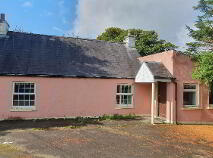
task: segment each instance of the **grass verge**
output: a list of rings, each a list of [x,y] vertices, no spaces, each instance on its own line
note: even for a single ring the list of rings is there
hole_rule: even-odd
[[[134,114],[123,115],[117,114],[113,114],[115,115],[104,115],[99,118],[99,120],[102,120],[100,121],[105,120],[133,120],[137,118],[138,117]]]

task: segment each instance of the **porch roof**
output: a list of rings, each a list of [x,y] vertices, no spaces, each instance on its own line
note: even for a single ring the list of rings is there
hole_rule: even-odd
[[[142,62],[142,63],[141,67],[136,76],[135,81],[136,82],[155,82],[159,81],[166,82],[171,82],[171,80],[175,78],[164,65],[163,63],[159,62]]]

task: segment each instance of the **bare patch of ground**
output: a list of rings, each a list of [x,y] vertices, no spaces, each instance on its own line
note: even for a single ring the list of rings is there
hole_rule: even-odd
[[[32,156],[32,155],[25,152],[16,146],[12,145],[5,144],[1,144],[0,147],[0,158],[40,158],[36,156]]]
[[[190,158],[213,158],[213,148],[212,144],[213,140],[213,126],[183,125],[150,125],[147,118],[142,117],[137,119],[129,120],[113,120],[95,121],[84,123],[79,126],[71,121],[65,122],[67,121],[39,122],[33,123],[22,121],[17,123],[9,122],[0,124],[0,143],[7,141],[14,143],[9,145],[0,145],[0,158],[19,158],[21,154],[21,158],[29,158],[33,157],[38,158],[91,158],[131,158],[157,158],[161,157],[166,158],[179,158],[183,157]]]

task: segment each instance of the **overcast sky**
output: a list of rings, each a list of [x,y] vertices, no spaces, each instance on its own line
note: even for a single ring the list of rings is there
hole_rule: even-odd
[[[25,31],[29,32],[46,34],[59,35],[69,34],[85,38],[95,38],[108,27],[115,26],[113,27],[130,28],[138,28],[146,30],[154,30],[158,32],[161,38],[174,43],[182,47],[183,47],[185,42],[190,41],[185,28],[186,25],[192,26],[196,18],[196,13],[192,7],[195,6],[198,0],[15,0],[0,0],[0,12],[6,13],[8,20],[11,25],[11,29],[13,29],[17,26]]]

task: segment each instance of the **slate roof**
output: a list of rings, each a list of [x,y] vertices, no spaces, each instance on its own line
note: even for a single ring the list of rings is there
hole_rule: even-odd
[[[127,49],[124,44],[106,42],[104,41],[93,40],[74,38],[69,38],[26,33],[13,32],[9,31],[7,37],[0,38],[0,75],[12,75],[35,76],[46,76],[79,77],[92,77],[115,78],[135,78],[136,74],[140,67],[140,63],[137,59],[139,55],[136,50],[131,49]]]
[[[160,62],[145,62],[149,68],[153,75],[155,79],[171,79],[175,78],[173,76],[164,65]]]

